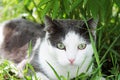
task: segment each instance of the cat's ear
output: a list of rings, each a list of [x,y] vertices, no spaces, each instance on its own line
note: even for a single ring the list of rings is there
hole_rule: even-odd
[[[48,32],[49,33],[53,33],[54,32],[54,28],[56,25],[55,26],[54,22],[51,17],[50,17],[46,15],[45,18],[45,22],[44,20],[45,26],[44,31]]]
[[[94,19],[92,18],[88,20],[87,19],[87,23],[88,27],[93,35],[95,38],[96,34],[96,30],[98,22],[98,19]],[[86,25],[87,24],[84,25],[85,27]],[[87,27],[86,27],[86,28],[87,28]]]
[[[98,19],[94,19],[92,18],[88,20],[87,23],[90,29],[96,29],[98,23]]]

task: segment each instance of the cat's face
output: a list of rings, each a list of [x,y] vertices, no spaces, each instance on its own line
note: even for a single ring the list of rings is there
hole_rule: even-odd
[[[47,31],[47,38],[50,44],[49,44],[52,49],[54,52],[54,56],[52,54],[52,57],[57,57],[56,58],[57,61],[60,65],[65,66],[70,65],[74,66],[78,66],[82,64],[86,58],[88,58],[92,56],[93,52],[92,45],[89,37],[89,33],[87,27],[83,21],[75,20],[52,20],[48,17],[46,17],[45,28],[46,33]],[[94,30],[96,26],[96,24],[92,18],[91,20],[87,21],[89,27],[91,31],[93,37],[95,40],[95,30]]]

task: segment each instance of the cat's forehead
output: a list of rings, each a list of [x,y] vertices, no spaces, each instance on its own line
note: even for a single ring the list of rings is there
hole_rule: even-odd
[[[73,44],[73,43],[77,45],[81,43],[87,43],[87,42],[84,37],[83,37],[77,33],[73,32],[75,31],[71,31],[67,33],[63,41],[64,43],[69,44]]]
[[[57,23],[57,27],[61,27],[61,29],[63,29],[65,33],[66,34],[71,31],[72,31],[81,35],[82,34],[87,32],[85,31],[88,31],[86,27],[87,26],[82,26],[84,25],[84,21],[80,20],[77,20],[68,19],[64,20],[57,20],[58,24]]]
[[[75,20],[68,19],[64,20],[59,20],[58,22],[60,23],[59,27],[62,27],[64,31],[65,32],[61,32],[66,34],[65,35],[64,38],[70,36],[72,36],[72,38],[75,38],[75,36],[80,37],[87,41],[89,43],[90,42],[89,39],[89,34],[87,28],[86,30],[86,26],[83,26],[84,22],[85,21],[79,20]]]
[[[67,41],[75,43],[73,42],[79,42],[81,40],[87,43],[90,43],[90,40],[88,30],[84,28],[86,26],[83,26],[84,22],[79,20],[72,20],[66,19],[68,20],[56,20],[55,23],[55,27],[51,29],[53,29],[53,33],[49,34],[49,39],[51,43],[51,44],[55,46],[58,42],[61,42],[66,41],[67,44]]]

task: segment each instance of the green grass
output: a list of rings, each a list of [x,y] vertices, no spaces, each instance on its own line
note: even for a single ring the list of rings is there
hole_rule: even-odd
[[[96,46],[93,42],[92,37],[91,40],[93,45],[94,53],[93,64],[94,62],[94,68],[91,74],[91,76],[87,75],[84,73],[80,74],[75,80],[80,80],[78,79],[84,80],[88,79],[89,80],[97,80],[102,76],[106,76],[104,77],[108,80],[120,80],[120,4],[120,0],[64,0],[66,1],[62,0],[0,0],[0,21],[8,20],[9,19],[19,17],[20,15],[27,14],[26,18],[33,21],[38,22],[43,22],[43,18],[46,14],[51,16],[52,18],[63,19],[69,19],[67,18],[74,19],[81,19],[81,18],[85,20],[91,17],[95,17],[93,18],[99,17],[99,21],[97,29],[97,35]],[[7,61],[4,61],[4,62],[0,64],[0,80],[18,80],[18,79],[15,74],[10,75],[9,73],[11,69],[15,69],[16,72],[16,68],[11,68],[5,69],[11,64]],[[34,75],[35,75],[34,69],[33,69],[31,65],[27,64],[25,69],[24,72],[24,76],[26,80],[30,80],[31,78],[31,76],[27,75],[27,72],[30,70],[28,69],[29,67]],[[51,67],[55,73],[58,78],[58,79],[62,78],[62,80],[66,80],[69,79],[69,72],[67,78],[64,77],[64,74],[63,76],[57,75],[57,72],[55,72],[53,67],[51,64]],[[37,9],[34,11],[35,7]],[[29,49],[31,50],[31,46]],[[76,75],[78,75],[77,73],[76,71]],[[32,15],[34,14],[35,16]],[[52,3],[52,7],[51,5]],[[84,19],[83,17],[84,15]]]

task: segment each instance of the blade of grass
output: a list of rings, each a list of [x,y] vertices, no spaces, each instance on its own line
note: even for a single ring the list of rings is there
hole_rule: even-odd
[[[48,62],[47,63],[51,68],[55,74],[58,80],[61,80],[60,76],[58,74],[51,64]]]
[[[35,80],[38,80],[36,74],[36,73],[32,65],[31,64],[27,64],[30,69],[30,71],[31,69],[35,78]]]
[[[97,62],[98,67],[100,67],[100,62],[98,53],[95,45],[95,41],[94,41],[91,33],[86,20],[84,16],[82,16],[84,21],[85,21],[85,23],[88,29],[91,42],[94,53],[96,62]],[[99,70],[99,76],[101,76],[101,70]]]
[[[116,38],[115,39],[107,50],[102,58],[100,62],[102,62],[103,61],[110,50],[114,45],[116,41],[117,41],[120,36],[120,35]]]

